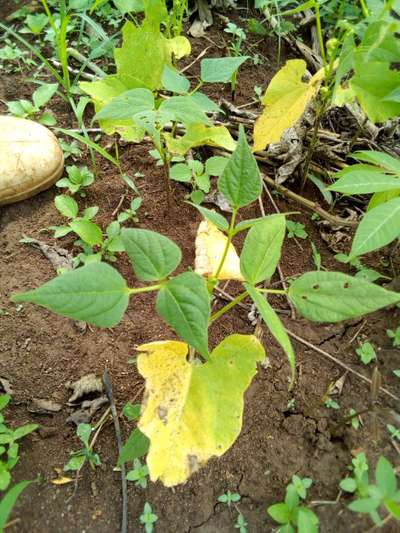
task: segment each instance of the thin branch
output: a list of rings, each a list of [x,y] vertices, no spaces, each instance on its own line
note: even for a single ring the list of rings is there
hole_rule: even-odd
[[[103,375],[103,380],[105,391],[110,403],[111,414],[112,414],[116,436],[118,451],[120,455],[122,448],[122,441],[120,425],[114,399],[112,386],[110,376],[108,371],[106,368]],[[122,510],[121,533],[128,533],[128,502],[127,485],[125,464],[123,462],[120,466],[121,472],[122,496]]]

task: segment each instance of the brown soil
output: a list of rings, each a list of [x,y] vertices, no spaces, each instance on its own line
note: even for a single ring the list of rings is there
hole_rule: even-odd
[[[0,374],[11,382],[14,392],[8,415],[13,424],[36,422],[46,429],[27,437],[22,443],[20,462],[14,472],[15,480],[41,478],[21,496],[13,515],[16,520],[8,531],[36,533],[114,532],[119,530],[121,512],[120,473],[113,470],[117,456],[114,430],[111,420],[100,434],[96,447],[103,464],[94,471],[85,467],[73,498],[73,484],[58,487],[50,482],[67,461],[70,451],[79,447],[74,427],[66,422],[71,410],[66,405],[69,393],[65,385],[90,372],[101,376],[105,368],[109,369],[119,412],[127,400],[140,401],[144,385],[134,366],[127,364],[137,344],[171,338],[172,333],[154,311],[154,296],[144,295],[132,299],[122,324],[112,329],[89,328],[85,333],[79,332],[74,323],[28,303],[21,308],[10,302],[12,293],[37,286],[54,277],[52,266],[38,251],[19,242],[23,234],[54,244],[54,240],[42,229],[63,222],[52,204],[57,191],[54,187],[32,199],[0,209],[0,308],[10,314],[0,314]],[[242,498],[238,507],[247,520],[250,533],[271,531],[276,527],[266,514],[266,506],[283,499],[286,485],[294,474],[313,478],[310,501],[334,501],[338,494],[338,482],[345,476],[354,451],[363,448],[373,466],[381,453],[396,463],[398,457],[387,436],[386,423],[394,423],[389,415],[379,411],[377,440],[374,435],[372,415],[363,416],[364,426],[357,431],[347,426],[337,426],[338,413],[324,407],[322,399],[329,386],[343,375],[343,370],[301,344],[295,343],[299,375],[293,396],[288,393],[288,367],[283,353],[265,330],[263,340],[269,359],[269,366],[260,368],[247,393],[243,429],[237,441],[221,459],[212,461],[185,484],[172,490],[155,483],[144,490],[129,484],[129,532],[142,531],[139,520],[145,502],[149,501],[159,517],[155,531],[217,533],[233,532],[237,511],[217,503],[218,496],[228,490],[240,492]],[[137,181],[143,198],[139,225],[163,233],[177,242],[183,251],[182,269],[192,265],[194,258],[194,239],[200,216],[183,201],[184,190],[177,186],[174,193],[178,205],[168,212],[161,171],[148,156],[149,145],[121,147],[122,169],[131,174],[142,172],[145,177]],[[399,367],[399,351],[392,348],[384,330],[396,327],[400,321],[399,309],[392,309],[344,324],[323,326],[311,324],[301,319],[291,320],[283,313],[282,318],[289,329],[332,354],[365,376],[371,377],[372,369],[361,364],[354,352],[358,341],[353,337],[363,324],[361,333],[378,347],[378,364],[385,386],[395,394],[398,384],[392,371]],[[81,206],[99,205],[98,223],[106,225],[124,193],[122,208],[129,206],[130,195],[114,167],[98,158],[98,177]],[[365,532],[373,524],[350,513],[346,508],[347,498],[343,495],[336,505],[319,505],[314,508],[320,519],[322,532]],[[257,67],[249,65],[242,69],[239,80],[238,103],[249,101],[255,84],[265,85],[276,70],[276,51],[271,40],[261,44],[268,63]],[[286,277],[314,269],[309,241],[286,240],[281,266]],[[339,400],[342,414],[350,407],[360,411],[370,404],[369,386],[348,373]],[[244,309],[238,308],[210,329],[212,346],[232,332],[252,333],[254,329]],[[324,267],[338,269],[332,253],[321,238],[318,226],[305,213],[298,217],[322,254]],[[32,86],[21,84],[21,78],[10,76],[0,80],[0,100],[8,100],[31,95]],[[53,416],[33,415],[26,408],[33,397],[51,399],[64,404],[61,412]],[[127,257],[121,255],[116,266],[132,285],[135,281]],[[71,126],[72,119],[67,108],[60,106],[56,112],[65,126]],[[394,408],[394,402],[381,393],[378,407]],[[281,211],[299,210],[297,206],[277,198]],[[193,56],[211,43],[202,40],[194,45]],[[125,438],[133,426],[121,417],[122,430]],[[272,304],[288,312],[286,300],[277,299]],[[242,214],[245,218],[260,215],[254,206]],[[72,250],[72,238],[67,237],[57,244]],[[221,31],[208,34],[216,42],[220,39]],[[390,523],[382,531],[394,532],[397,528]],[[266,211],[274,212],[268,200],[264,198]],[[212,48],[209,55],[220,54],[221,50]],[[295,406],[288,409],[288,403],[293,397]],[[228,97],[230,90],[220,88]]]

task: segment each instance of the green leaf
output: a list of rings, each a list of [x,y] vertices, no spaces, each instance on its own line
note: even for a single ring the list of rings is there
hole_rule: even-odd
[[[44,112],[39,118],[38,122],[43,125],[48,126],[54,126],[57,122],[55,116],[50,112]]]
[[[188,79],[182,75],[172,68],[166,65],[163,72],[162,79],[162,83],[164,88],[168,91],[173,92],[179,94],[186,94],[190,89],[190,83]]]
[[[272,308],[266,298],[254,287],[248,284],[244,284],[246,289],[254,303],[263,320],[274,337],[286,354],[290,365],[292,376],[292,382],[294,381],[296,369],[295,364],[295,354],[291,342],[279,317]]]
[[[350,85],[358,99],[363,110],[367,115],[369,119],[375,123],[388,121],[388,119],[397,117],[400,113],[400,103],[386,98],[395,90],[400,86],[400,72],[389,68],[389,63],[375,61],[371,61],[367,65],[363,64],[358,68],[356,68],[356,74],[350,79]]]
[[[211,176],[220,176],[223,172],[229,160],[226,157],[216,156],[215,156],[208,158],[205,164],[205,169],[207,173]]]
[[[377,486],[379,487],[385,496],[385,498],[392,498],[396,492],[397,488],[397,484],[396,475],[393,467],[389,461],[383,456],[381,456],[378,461],[375,474]]]
[[[393,157],[386,153],[377,151],[369,150],[363,151],[358,151],[352,154],[351,156],[356,159],[362,161],[378,166],[384,169],[389,172],[400,175],[400,160]]]
[[[171,115],[174,121],[181,122],[184,124],[199,124],[212,125],[210,120],[202,109],[190,95],[186,95],[184,96],[174,96],[162,102],[159,108],[159,111]]]
[[[170,172],[169,177],[174,180],[176,181],[183,182],[190,182],[192,177],[192,171],[187,164],[183,163],[179,163],[174,165],[170,168]]]
[[[319,520],[315,513],[306,507],[300,507],[298,512],[297,521],[298,533],[318,533],[318,526]]]
[[[143,281],[152,281],[161,280],[165,278],[175,270],[181,261],[182,256],[180,248],[171,240],[163,235],[149,230],[134,228],[130,228],[121,230],[121,237],[127,252],[131,260],[136,276]]]
[[[120,322],[128,305],[129,299],[129,290],[124,279],[117,270],[104,263],[95,263],[64,273],[34,290],[14,295],[11,301],[18,302],[25,301],[35,303],[62,315],[78,320],[82,320],[101,327],[112,327]]]
[[[154,110],[154,104],[155,106],[153,93],[149,90],[144,88],[137,88],[126,91],[115,97],[96,114],[95,119],[100,120],[111,120],[115,121],[123,119],[133,119],[133,115],[146,111]]]
[[[86,243],[90,245],[90,246],[101,245],[103,241],[102,231],[98,225],[87,219],[80,218],[74,220],[69,223],[70,228]]]
[[[72,197],[65,195],[59,195],[55,197],[55,205],[58,211],[64,216],[72,219],[76,217],[78,213],[79,208],[77,203]]]
[[[148,438],[136,427],[130,434],[127,441],[123,446],[120,454],[118,458],[118,466],[119,466],[127,462],[132,462],[136,459],[141,457],[147,453],[149,448],[150,442]]]
[[[140,416],[141,410],[141,404],[132,404],[131,402],[127,402],[124,406],[122,412],[125,417],[130,421],[136,420]]]
[[[194,348],[202,355],[207,358],[208,356],[208,324],[210,313],[210,299],[205,280],[198,275],[192,272],[186,272],[169,281],[159,292],[157,297],[156,306],[157,311],[161,316],[177,333],[181,338]]]
[[[14,430],[13,433],[13,438],[14,440],[18,440],[22,438],[36,430],[40,426],[37,424],[27,424],[22,426],[21,426]]]
[[[3,531],[5,527],[9,520],[10,515],[15,504],[18,498],[25,488],[30,485],[33,481],[22,481],[11,488],[3,497],[0,502],[0,531]]]
[[[201,108],[204,112],[215,113],[222,113],[222,111],[220,107],[212,100],[206,95],[205,94],[200,92],[195,92],[197,93],[192,94],[192,98]]]
[[[378,507],[380,502],[378,499],[372,498],[362,498],[352,501],[348,506],[349,509],[355,512],[362,513],[369,513],[373,511]]]
[[[398,197],[383,204],[379,205],[366,213],[360,223],[355,234],[349,256],[350,261],[356,257],[380,248],[388,244],[400,236],[400,198]]]
[[[1,394],[0,397],[0,411],[1,411],[8,405],[11,400],[11,396],[8,394]]]
[[[267,512],[273,519],[274,520],[280,524],[286,524],[290,522],[290,512],[287,505],[284,503],[279,503],[272,505],[267,508]]]
[[[33,102],[35,106],[39,109],[48,103],[49,101],[54,95],[57,91],[58,87],[58,82],[53,84],[45,84],[41,85],[38,89],[33,92],[32,97]]]
[[[77,435],[87,448],[88,446],[89,448],[89,442],[90,436],[92,432],[92,428],[90,424],[86,423],[80,423],[77,428]]]
[[[267,218],[251,227],[246,237],[240,259],[240,266],[241,272],[246,281],[253,285],[270,278],[275,271],[280,258],[282,245],[285,235],[286,226],[285,215],[280,215]]]
[[[327,189],[346,194],[366,194],[385,191],[389,191],[393,189],[400,189],[400,179],[386,174],[373,166],[362,164],[358,164],[349,167],[335,174],[340,178]]]
[[[231,81],[233,75],[239,68],[250,56],[241,56],[237,57],[209,58],[201,60],[201,81],[209,83],[227,83]]]
[[[262,190],[262,186],[261,179],[257,163],[248,145],[245,133],[241,125],[239,135],[239,140],[236,148],[229,160],[222,174],[218,180],[218,189],[235,209],[242,207],[252,202],[258,198]]]
[[[343,490],[352,493],[356,491],[357,487],[357,484],[354,478],[349,477],[342,480],[339,485],[342,491]]]
[[[195,204],[188,202],[199,211],[203,217],[211,222],[219,229],[226,232],[229,228],[229,224],[225,217],[213,210],[208,209],[200,205]]]
[[[379,286],[359,278],[352,277],[338,272],[308,272],[299,277],[291,284],[288,294],[292,302],[304,317],[317,322],[336,322],[361,316],[386,306],[394,304],[400,301],[400,294],[389,291]]]
[[[183,137],[175,138],[172,134],[166,133],[164,135],[167,145],[169,151],[180,155],[184,155],[192,148],[199,146],[205,145],[221,147],[231,151],[235,149],[236,144],[229,131],[225,126],[209,126],[202,124],[188,124],[185,135]]]
[[[64,467],[64,471],[76,471],[80,469],[84,463],[86,459],[86,457],[83,452],[78,454],[71,456],[68,462]]]
[[[6,466],[1,466],[0,471],[0,490],[2,491],[6,490],[9,485],[11,481],[11,476],[10,471],[6,470]]]
[[[126,15],[128,13],[132,13],[130,12],[137,13],[142,12],[144,9],[144,0],[112,0],[115,5],[115,6],[120,12],[122,16]]]

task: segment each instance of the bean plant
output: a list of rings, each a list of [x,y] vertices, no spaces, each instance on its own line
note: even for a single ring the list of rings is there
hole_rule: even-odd
[[[240,302],[250,297],[267,326],[286,354],[291,371],[290,384],[294,384],[296,371],[295,354],[286,330],[268,300],[272,296],[288,298],[303,317],[316,322],[336,322],[356,317],[400,301],[400,295],[367,281],[338,272],[310,271],[295,279],[287,290],[272,288],[269,283],[279,263],[286,230],[285,214],[275,214],[256,219],[239,219],[241,209],[257,200],[262,190],[262,182],[256,161],[241,128],[237,146],[217,181],[218,189],[231,205],[232,213],[229,222],[224,216],[202,206],[196,206],[205,220],[200,224],[195,243],[196,255],[195,268],[174,275],[183,255],[178,245],[161,234],[143,228],[122,228],[120,237],[139,284],[130,288],[119,272],[104,262],[91,263],[63,274],[36,289],[12,297],[15,302],[27,301],[41,305],[57,313],[101,327],[114,327],[122,320],[131,297],[148,292],[156,292],[156,311],[175,332],[179,339],[151,342],[138,347],[137,368],[146,380],[147,402],[137,427],[150,441],[147,463],[151,480],[161,479],[166,486],[172,486],[183,482],[212,456],[221,456],[237,438],[242,425],[243,395],[256,371],[257,363],[265,358],[264,348],[256,336],[231,334],[210,351],[208,336],[209,328]],[[211,298],[219,282],[232,278],[242,283],[242,291],[227,305],[211,312]],[[240,257],[236,251],[233,240],[240,232],[247,232]],[[197,440],[198,431],[203,437]],[[199,413],[198,406],[205,406]]]

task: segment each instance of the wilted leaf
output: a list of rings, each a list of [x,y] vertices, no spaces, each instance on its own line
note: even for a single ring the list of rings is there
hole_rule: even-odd
[[[189,124],[184,136],[175,138],[172,134],[165,134],[168,150],[173,153],[180,155],[185,155],[188,150],[195,147],[205,145],[221,147],[231,151],[235,149],[236,144],[229,131],[225,126],[209,126],[202,124]]]
[[[265,357],[264,349],[256,337],[236,334],[225,338],[213,351],[209,361],[201,365],[187,362],[188,347],[185,343],[172,341],[158,342],[143,345],[138,348],[142,352],[138,357],[137,362],[139,371],[146,380],[146,392],[147,400],[139,425],[142,432],[147,435],[151,442],[147,462],[152,482],[159,479],[167,486],[173,486],[185,482],[192,473],[214,456],[221,456],[234,442],[241,430],[243,409],[243,396],[256,371],[256,363]]]
[[[228,238],[209,220],[205,220],[200,223],[197,233],[195,244],[196,249],[195,262],[195,272],[202,276],[209,277],[215,276],[223,255]],[[218,276],[218,280],[224,280],[233,279],[243,281],[244,279],[240,271],[240,262],[239,257],[232,243],[230,243],[226,257],[222,268]]]
[[[314,75],[309,82],[303,82],[302,79],[306,70],[306,64],[304,60],[298,59],[288,61],[273,78],[270,83],[263,98],[262,102],[265,107],[262,114],[256,121],[254,129],[254,151],[263,150],[268,144],[279,142],[284,131],[295,124],[302,116],[308,104],[312,98],[318,92],[321,81],[321,71]]]

